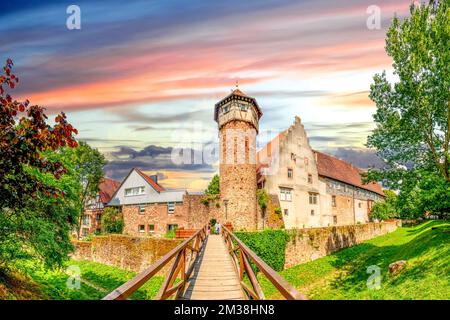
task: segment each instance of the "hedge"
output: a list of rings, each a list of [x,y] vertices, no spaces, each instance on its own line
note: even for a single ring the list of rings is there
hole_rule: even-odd
[[[277,230],[265,229],[267,230],[256,232],[243,232],[245,231],[235,232],[235,235],[247,246],[252,250],[265,262],[276,271],[281,271],[284,269],[285,259],[285,253],[286,245],[290,238],[286,231],[282,230]]]

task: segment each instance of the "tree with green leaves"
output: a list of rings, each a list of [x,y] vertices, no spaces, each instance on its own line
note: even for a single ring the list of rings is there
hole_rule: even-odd
[[[261,209],[262,215],[263,229],[265,226],[266,212],[269,202],[269,196],[266,190],[267,189],[258,189],[257,192],[257,197],[258,203]]]
[[[76,178],[79,182],[82,188],[79,199],[80,206],[81,206],[78,223],[77,234],[78,239],[80,239],[81,223],[84,209],[88,201],[96,197],[99,191],[99,185],[104,176],[103,168],[106,163],[105,157],[98,150],[91,147],[86,142],[80,142],[78,147],[72,150],[66,149],[67,153],[65,156],[72,158],[76,169]]]
[[[101,221],[102,225],[102,231],[108,233],[122,233],[124,225],[123,219],[123,215],[119,212],[117,208],[113,207],[108,207],[104,210]]]
[[[71,249],[69,231],[75,223],[76,214],[70,210],[64,210],[66,205],[71,206],[71,199],[66,195],[78,193],[77,186],[63,177],[71,169],[58,159],[47,157],[47,153],[58,152],[62,147],[73,148],[78,146],[74,136],[78,132],[67,120],[64,112],[57,115],[53,125],[48,124],[44,107],[30,104],[28,100],[21,102],[13,99],[9,92],[19,84],[19,78],[12,72],[13,62],[8,58],[0,76],[0,271],[10,267],[15,260],[23,258],[36,258],[43,261],[50,266],[61,264]]]
[[[393,218],[398,217],[397,206],[397,196],[394,191],[390,190],[383,190],[385,197],[385,202],[378,202],[374,204],[371,210],[370,217],[372,219],[384,220]]]
[[[220,194],[220,179],[218,175],[214,175],[207,188],[205,191],[205,194],[210,195],[216,195]]]
[[[450,183],[450,22],[450,0],[431,1],[430,4],[413,4],[410,8],[410,16],[401,21],[398,17],[394,18],[387,33],[386,44],[386,52],[393,60],[394,82],[390,82],[385,72],[375,75],[370,90],[370,98],[375,102],[377,110],[374,116],[376,127],[368,140],[368,147],[374,148],[386,164],[383,170],[369,170],[365,180],[383,180],[389,188],[401,190],[400,197],[406,192],[416,192],[420,181],[424,176],[433,175],[445,184]]]

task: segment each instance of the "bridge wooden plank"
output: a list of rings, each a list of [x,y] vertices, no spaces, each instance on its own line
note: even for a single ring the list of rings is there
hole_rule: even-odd
[[[210,235],[207,240],[195,263],[193,271],[186,285],[185,290],[178,299],[183,300],[212,300],[221,299],[219,300],[237,299],[241,300],[246,298],[241,287],[239,278],[232,263],[231,258],[222,239],[219,235]]]

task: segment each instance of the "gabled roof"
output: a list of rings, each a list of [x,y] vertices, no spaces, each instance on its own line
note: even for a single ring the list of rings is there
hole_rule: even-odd
[[[160,185],[149,176],[144,173],[140,170],[136,168],[132,169],[135,170],[140,176],[144,178],[145,181],[153,187],[156,191],[160,192],[165,191],[165,188]]]
[[[121,184],[120,182],[107,178],[103,178],[100,183],[99,186],[99,192],[100,202],[104,203],[104,204],[109,202],[112,198],[112,197]]]
[[[112,194],[111,199],[115,198],[117,193],[124,183],[128,178],[133,171],[135,171],[149,184],[159,193],[163,191],[165,191],[165,189],[151,178],[147,175],[138,169],[136,168],[132,168],[128,174],[122,181],[115,191],[113,195]]]
[[[280,142],[286,135],[288,130],[286,130],[280,133],[269,142],[261,149],[257,152],[257,163],[258,167],[267,167],[271,162],[272,157],[274,153],[279,151],[275,150],[271,150],[273,149],[273,145],[278,141],[278,146]]]
[[[248,102],[252,102],[256,109],[258,114],[258,119],[260,119],[261,118],[263,114],[255,98],[251,97],[244,93],[240,90],[236,88],[235,90],[234,90],[228,95],[215,104],[214,120],[217,122],[218,118],[218,109],[224,104],[233,99],[246,101]]]
[[[361,177],[362,170],[345,161],[339,159],[330,155],[325,154],[314,150],[315,155],[316,153],[317,167],[319,176],[330,178],[336,180],[352,185],[356,186],[360,188],[374,192],[384,197],[384,194],[381,187],[378,183],[374,182],[367,184],[363,184]]]

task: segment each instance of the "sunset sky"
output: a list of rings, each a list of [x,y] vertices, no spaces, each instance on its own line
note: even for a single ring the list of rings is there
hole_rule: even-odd
[[[104,153],[110,161],[106,169],[107,176],[120,179],[134,166],[148,173],[159,173],[163,185],[169,188],[186,188],[190,190],[202,190],[217,169],[216,165],[204,164],[177,166],[170,161],[171,147],[195,143],[194,148],[217,140],[217,128],[213,118],[213,104],[231,92],[237,80],[241,90],[257,99],[262,111],[260,145],[293,123],[295,114],[302,118],[313,148],[337,155],[360,166],[367,166],[374,160],[373,153],[363,147],[372,127],[372,116],[376,107],[367,97],[373,74],[386,70],[390,73],[392,60],[384,52],[386,30],[395,12],[401,17],[407,14],[410,1],[350,1],[286,1],[282,0],[234,1],[192,1],[16,1],[0,4],[1,60],[12,58],[21,84],[12,94],[19,99],[29,98],[32,103],[46,106],[50,115],[63,110],[79,132],[79,139],[84,140]],[[76,3],[81,9],[81,30],[68,30],[66,7]],[[370,30],[365,23],[370,14],[365,11],[371,4],[381,8],[381,29]]]

